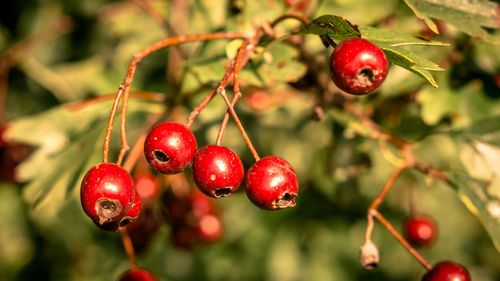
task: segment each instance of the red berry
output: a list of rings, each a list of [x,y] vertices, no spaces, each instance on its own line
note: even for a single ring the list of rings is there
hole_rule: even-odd
[[[196,228],[196,232],[198,237],[205,243],[214,243],[218,241],[222,238],[224,230],[224,226],[221,217],[211,214],[207,214],[199,218]]]
[[[356,95],[362,95],[374,91],[385,79],[388,73],[388,61],[384,53],[379,47],[367,40],[359,38],[354,38],[341,42],[334,50],[330,59],[330,65],[331,77],[338,88],[348,93]]]
[[[295,172],[289,163],[285,160],[279,157],[273,156],[269,156],[261,159],[254,164],[248,171],[245,177],[245,184],[247,196],[254,204],[261,208],[272,210],[295,206],[295,198],[298,193],[298,180]]]
[[[119,226],[119,222],[116,221],[112,222],[108,222],[101,224],[100,225],[97,221],[93,221],[96,226],[100,229],[106,231],[115,232],[117,231]]]
[[[404,223],[404,234],[409,243],[415,246],[431,246],[435,241],[437,237],[438,232],[438,228],[436,223],[434,219],[427,215],[421,214],[413,215],[407,218]]]
[[[290,7],[294,5],[295,5],[296,2],[298,2],[298,4],[296,4],[295,9],[298,10],[304,11],[306,8],[307,1],[305,0],[285,0],[283,1],[286,7]]]
[[[423,276],[422,281],[470,281],[470,275],[465,267],[457,263],[450,261],[444,261],[434,265],[432,269]]]
[[[160,190],[157,182],[153,176],[148,174],[144,174],[134,178],[135,187],[138,194],[141,200],[144,205],[149,205],[154,202],[156,198],[159,194]]]
[[[126,170],[116,164],[106,163],[101,163],[90,169],[85,176],[81,184],[81,203],[84,211],[91,219],[100,224],[120,221],[126,215],[133,203],[135,190],[131,176]]]
[[[228,148],[222,146],[208,145],[198,151],[193,162],[193,177],[198,188],[206,195],[217,198],[232,195],[230,194],[238,189],[244,176],[244,167],[238,155]]]
[[[150,131],[145,140],[144,151],[147,161],[157,170],[162,173],[169,174],[179,173],[189,166],[193,159],[197,149],[197,143],[194,134],[182,124],[171,122],[166,122],[156,126]]]
[[[120,221],[120,226],[124,226],[137,219],[138,218],[141,211],[142,206],[140,198],[137,192],[136,190],[133,203],[129,210],[126,214]]]
[[[147,270],[143,269],[132,269],[122,274],[119,280],[120,281],[158,281],[159,279],[151,272]]]
[[[129,234],[136,253],[139,254],[145,251],[148,247],[161,226],[159,218],[157,218],[155,210],[151,209],[144,209],[136,220],[127,225],[127,230]]]

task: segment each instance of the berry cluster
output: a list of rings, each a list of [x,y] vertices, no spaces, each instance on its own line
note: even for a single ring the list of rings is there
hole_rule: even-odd
[[[298,193],[298,180],[295,172],[287,161],[277,156],[268,156],[257,161],[248,171],[244,177],[244,168],[242,162],[237,154],[229,148],[218,145],[207,145],[196,152],[197,144],[194,134],[187,128],[181,124],[170,122],[165,122],[154,127],[147,136],[144,147],[144,152],[150,165],[160,172],[167,174],[173,174],[181,172],[193,162],[192,168],[194,180],[200,191],[206,195],[215,198],[226,197],[238,190],[244,178],[245,189],[249,199],[257,206],[264,209],[275,210],[295,206],[295,198]]]
[[[171,233],[170,238],[173,245],[181,249],[188,250],[198,243],[209,244],[217,242],[222,238],[224,231],[224,226],[222,218],[222,214],[220,208],[215,200],[204,195],[196,190],[190,190],[188,194],[180,197],[170,192],[166,192],[163,199],[163,213],[166,220],[171,227]]]

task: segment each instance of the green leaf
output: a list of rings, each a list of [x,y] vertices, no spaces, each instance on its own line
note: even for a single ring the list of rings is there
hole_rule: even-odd
[[[454,1],[444,0],[405,0],[405,2],[419,18],[423,19],[429,27],[435,32],[437,28],[431,22],[430,17],[442,20],[449,23],[464,32],[471,36],[480,38],[490,43],[496,44],[500,44],[500,37],[492,35],[481,27],[500,28],[500,9],[499,4],[491,1],[483,0],[467,1],[469,0],[458,0]]]
[[[6,139],[29,144],[36,147],[34,151],[27,160],[23,161],[17,168],[17,175],[20,180],[27,182],[23,195],[26,201],[31,205],[35,207],[48,200],[54,201],[54,211],[61,207],[67,195],[71,192],[85,172],[88,166],[96,164],[96,156],[101,156],[104,136],[110,109],[112,103],[110,101],[93,104],[79,110],[69,110],[63,105],[36,115],[12,121],[6,133]],[[129,101],[128,114],[129,123],[140,113],[149,112],[153,113],[162,110],[164,106],[143,101],[133,99]],[[116,128],[119,122],[115,122]]]
[[[447,46],[450,44],[434,41],[424,40],[410,35],[388,30],[371,27],[361,27],[362,38],[366,39],[374,43],[384,50],[387,57],[390,62],[408,70],[414,73],[429,83],[434,87],[438,87],[436,82],[430,71],[442,71],[443,69],[433,62],[411,51],[398,47],[401,46],[413,45],[432,46]]]
[[[477,179],[488,181],[492,181],[495,177],[500,176],[500,166],[497,164],[500,163],[500,147],[476,141],[466,141],[461,143],[461,148],[459,153],[460,161],[465,168],[468,174]]]
[[[358,38],[362,36],[357,26],[351,23],[346,19],[342,17],[334,15],[325,15],[314,19],[309,23],[303,26],[296,34],[306,34],[327,35],[336,40],[342,41],[353,38]]]
[[[410,35],[391,30],[372,27],[366,26],[362,26],[360,29],[363,38],[373,42],[378,45],[383,45],[388,47],[392,47],[408,45],[438,46],[449,46],[449,44],[437,41],[430,40],[426,40]]]
[[[469,210],[473,214],[477,217],[482,224],[489,235],[497,251],[500,252],[500,198],[487,191],[492,186],[487,186],[484,181],[480,181],[463,174],[455,172],[450,175],[451,184],[456,187],[460,199]]]
[[[298,61],[299,51],[295,48],[283,43],[276,43],[268,52],[270,60],[266,61],[262,55],[250,61],[245,68],[241,71],[240,78],[250,84],[262,87],[270,87],[282,82],[287,83],[296,81],[306,74],[306,66],[302,63]]]
[[[500,116],[493,116],[486,119],[484,119],[473,124],[461,132],[465,136],[486,143],[498,146],[500,146]]]

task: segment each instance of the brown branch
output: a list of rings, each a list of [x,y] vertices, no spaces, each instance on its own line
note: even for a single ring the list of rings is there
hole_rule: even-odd
[[[401,235],[377,210],[373,209],[369,210],[369,215],[371,215],[378,219],[389,231],[406,249],[426,270],[430,270],[432,269],[432,265],[415,250]]]
[[[113,124],[118,104],[123,94],[124,99],[123,102],[126,106],[128,99],[128,92],[134,78],[138,65],[142,59],[155,52],[170,46],[191,42],[212,40],[219,39],[226,39],[247,38],[255,34],[254,33],[244,32],[223,32],[219,33],[198,34],[181,36],[168,38],[155,43],[144,49],[135,53],[129,65],[124,81],[120,86],[117,92],[108,123],[104,144],[103,153],[103,162],[108,162],[110,138]],[[121,135],[122,139],[122,147],[121,151],[126,151],[127,149],[125,126],[126,120],[126,115],[122,111],[122,117],[121,128],[123,131]]]
[[[129,259],[132,271],[133,270],[137,270],[138,268],[137,258],[136,257],[133,245],[126,226],[124,227],[119,227],[119,230],[124,248],[127,255]]]
[[[378,208],[383,201],[387,195],[389,191],[393,186],[398,177],[399,177],[406,168],[406,166],[401,166],[396,168],[389,178],[385,184],[383,188],[377,196],[373,201],[369,207],[369,212],[372,208],[374,210],[378,209]]]
[[[234,64],[234,73],[233,77],[234,93],[233,99],[231,101],[231,106],[234,107],[237,101],[241,96],[239,85],[239,75],[240,67],[239,62],[243,53],[245,52],[249,42],[248,40],[245,40],[240,47],[236,56]],[[228,122],[230,113],[228,109],[225,114],[219,130],[218,135],[216,141],[216,145],[220,145],[222,141],[222,138]]]

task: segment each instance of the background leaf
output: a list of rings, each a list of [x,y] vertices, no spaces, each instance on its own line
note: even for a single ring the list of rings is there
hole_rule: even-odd
[[[434,32],[438,29],[431,23],[430,17],[442,20],[452,25],[471,36],[483,39],[487,42],[495,44],[500,44],[500,36],[490,34],[480,26],[495,28],[500,27],[500,8],[498,3],[486,0],[476,0],[472,1],[462,0],[455,1],[441,0],[405,0],[405,3],[414,11],[417,16],[425,21]]]

